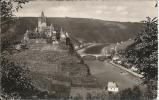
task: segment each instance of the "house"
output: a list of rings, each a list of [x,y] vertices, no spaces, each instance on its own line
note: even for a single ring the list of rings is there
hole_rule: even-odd
[[[131,69],[132,71],[137,72],[138,70],[139,69],[134,66],[132,66]]]
[[[22,45],[18,44],[16,46],[15,44],[15,49],[19,51],[21,50],[21,46]]]
[[[117,62],[118,64],[122,64],[122,61],[118,60]]]
[[[112,54],[111,55],[111,50],[108,49],[110,48],[105,47],[103,50],[103,55],[107,58],[111,58]]]
[[[116,53],[112,58],[113,61],[116,61],[120,59],[120,58]]]
[[[131,69],[132,65],[132,64],[125,62],[124,65],[126,68]]]
[[[114,81],[112,82],[108,82],[108,84],[107,88],[108,92],[118,92],[119,90],[119,89],[116,83]]]
[[[74,45],[75,50],[79,49],[79,46],[78,45]]]
[[[15,48],[15,50],[19,51],[23,49],[27,49],[28,48],[26,44],[22,43],[21,43],[19,44],[18,44],[14,46]]]

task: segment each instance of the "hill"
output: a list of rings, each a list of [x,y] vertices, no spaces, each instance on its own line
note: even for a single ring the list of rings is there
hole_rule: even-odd
[[[98,83],[95,81],[95,77],[90,74],[89,67],[83,62],[82,62],[80,57],[76,54],[70,54],[67,49],[62,49],[61,50],[60,45],[55,44],[51,45],[47,43],[42,43],[40,39],[30,39],[29,43],[28,44],[28,49],[17,51],[13,54],[13,59],[22,63],[25,63],[29,71],[29,75],[31,80],[32,85],[39,91],[41,92],[37,93],[34,94],[40,98],[42,98],[46,95],[44,94],[48,95],[48,99],[52,99],[56,97],[68,97],[70,92],[71,87],[99,87]],[[40,41],[37,44],[36,41]]]
[[[71,18],[67,17],[63,18],[49,17],[47,19],[47,23],[49,26],[51,22],[55,27],[63,27],[63,29],[67,31],[74,42],[82,41],[89,42],[98,42],[98,43],[102,42],[113,43],[117,42],[124,41],[128,40],[129,38],[133,38],[137,32],[141,29],[142,25],[141,23],[122,22],[108,21],[101,20],[97,19],[79,18]],[[15,31],[18,35],[18,37],[19,37],[25,33],[26,29],[33,29],[38,26],[37,25],[38,18],[34,17],[21,17],[23,18],[19,18],[19,24],[18,22],[16,29],[15,27]]]

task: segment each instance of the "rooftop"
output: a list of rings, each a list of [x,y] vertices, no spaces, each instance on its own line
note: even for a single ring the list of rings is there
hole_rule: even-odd
[[[117,86],[116,82],[108,82],[108,88],[116,88]]]

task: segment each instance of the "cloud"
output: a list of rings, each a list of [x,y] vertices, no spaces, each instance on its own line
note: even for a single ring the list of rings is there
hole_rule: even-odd
[[[117,11],[121,11],[126,10],[126,7],[124,6],[117,6],[115,10]]]
[[[92,18],[107,20],[124,21],[140,21],[147,17],[147,16],[151,16],[152,17],[157,16],[157,10],[154,6],[155,2],[153,1],[146,0],[138,1],[137,0],[131,1],[132,0],[127,1],[122,0],[118,1],[119,0],[114,1],[110,0],[106,1],[97,1],[93,0],[95,1],[73,1],[75,2],[68,1],[59,2],[61,1],[31,1],[25,5],[24,6],[18,13],[14,13],[18,16],[36,16],[36,17],[40,15],[41,11],[44,11],[45,15],[49,17],[66,17],[64,16],[73,17]]]

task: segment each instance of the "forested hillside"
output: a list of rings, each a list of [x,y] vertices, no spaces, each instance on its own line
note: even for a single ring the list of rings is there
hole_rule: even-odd
[[[108,21],[100,20],[96,19],[80,18],[71,18],[67,17],[63,18],[49,18],[51,17],[47,18],[47,23],[49,26],[51,22],[55,27],[63,27],[63,29],[67,31],[73,40],[78,41],[80,40],[88,42],[103,42],[114,43],[116,42],[128,40],[129,38],[133,38],[138,32],[141,29],[142,25],[141,23],[122,22]],[[35,29],[36,26],[37,28],[38,18],[34,17],[21,17],[23,18],[19,18],[19,23],[15,29],[15,31],[18,37],[19,37],[25,33],[26,29]]]

